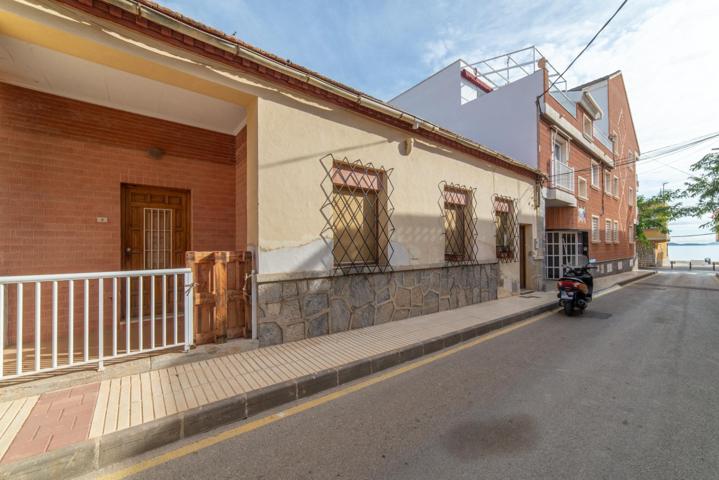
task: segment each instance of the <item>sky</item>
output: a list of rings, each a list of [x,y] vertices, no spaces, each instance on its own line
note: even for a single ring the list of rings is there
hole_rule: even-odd
[[[470,63],[534,44],[559,71],[563,70],[619,5],[620,0],[514,0],[477,2],[473,0],[230,0],[219,2],[188,0],[166,0],[161,3],[256,46],[386,101],[460,57]],[[647,151],[719,131],[719,0],[631,0],[565,76],[571,86],[622,69],[641,150]],[[667,188],[681,188],[689,175],[689,166],[714,148],[719,148],[719,138],[692,149],[638,165],[640,195],[656,194],[665,182]],[[708,232],[698,228],[707,219],[681,218],[670,225],[675,241],[704,242],[715,240],[708,236],[681,238],[676,236]]]

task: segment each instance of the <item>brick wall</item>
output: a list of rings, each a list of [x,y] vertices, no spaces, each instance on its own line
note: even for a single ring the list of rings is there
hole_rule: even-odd
[[[245,184],[237,177],[236,157],[243,147],[236,148],[236,137],[76,101],[0,83],[0,275],[119,270],[121,266],[121,183],[185,189],[191,191],[191,248],[195,250],[232,250],[237,246],[236,237],[245,229],[235,224],[245,218],[235,211],[245,212],[244,195],[236,191]],[[161,147],[166,154],[156,161],[147,154],[149,147]],[[32,336],[32,322],[25,321],[25,336]],[[96,217],[108,217],[108,223],[97,223]]]
[[[591,155],[575,142],[570,142],[569,155],[569,163],[575,170],[575,194],[579,176],[587,181],[587,199],[577,198],[577,208],[546,208],[546,230],[561,229],[588,231],[591,242],[591,221],[592,215],[598,216],[600,221],[600,241],[590,243],[589,249],[591,257],[601,261],[631,258],[635,256],[635,245],[630,239],[630,229],[634,228],[633,223],[637,207],[629,205],[629,187],[633,188],[636,195],[636,173],[634,164],[619,165],[627,160],[631,152],[638,152],[638,145],[632,123],[628,103],[621,76],[609,80],[609,112],[604,113],[609,116],[610,133],[615,131],[618,141],[618,151],[615,155],[598,141],[594,143],[615,159],[616,167],[608,170],[612,176],[619,176],[619,195],[615,197],[604,192],[603,172],[601,175],[598,188],[591,187]],[[551,130],[549,122],[541,121],[539,128],[540,150],[540,168],[545,172],[551,172]],[[619,221],[619,239],[617,243],[605,241],[605,219]],[[576,118],[566,117],[577,128],[581,130],[582,108],[577,106]],[[549,103],[559,111],[565,111],[553,98],[547,96]],[[586,213],[586,221],[579,221],[578,208],[584,208]]]

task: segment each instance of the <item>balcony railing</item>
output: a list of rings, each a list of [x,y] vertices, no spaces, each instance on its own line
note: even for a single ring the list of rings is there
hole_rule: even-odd
[[[19,276],[0,277],[0,381],[77,366],[95,364],[101,370],[106,362],[125,357],[179,347],[189,351],[193,337],[193,277],[190,268],[174,269]]]
[[[574,168],[564,163],[556,161],[552,161],[551,186],[553,187],[562,189],[574,194],[575,190],[574,183]]]

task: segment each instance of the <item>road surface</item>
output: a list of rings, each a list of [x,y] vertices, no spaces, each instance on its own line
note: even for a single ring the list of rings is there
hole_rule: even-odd
[[[719,479],[719,279],[709,274],[661,273],[595,300],[583,317],[570,318],[554,313],[536,322],[421,367],[228,440],[133,475],[134,479],[419,479]]]

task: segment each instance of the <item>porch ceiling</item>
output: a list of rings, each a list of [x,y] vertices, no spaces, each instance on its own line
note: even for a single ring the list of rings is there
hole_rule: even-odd
[[[74,99],[210,130],[234,135],[245,122],[246,111],[242,106],[86,60],[7,36],[0,35],[0,81]]]

